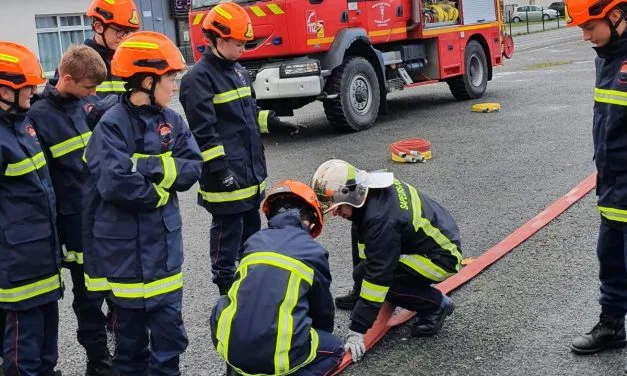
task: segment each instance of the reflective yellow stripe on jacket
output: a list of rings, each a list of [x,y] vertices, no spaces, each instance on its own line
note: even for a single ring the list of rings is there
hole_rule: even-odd
[[[598,208],[602,216],[609,220],[620,222],[627,222],[627,210],[622,209],[618,209],[607,207],[599,206]]]
[[[47,164],[43,152],[40,152],[31,158],[27,158],[19,162],[7,165],[5,172],[5,176],[19,176],[24,175],[42,167]]]
[[[240,285],[246,278],[249,266],[259,264],[268,265],[288,271],[290,275],[286,289],[285,298],[279,308],[277,322],[277,341],[275,345],[275,354],[274,358],[275,374],[284,374],[291,373],[313,361],[316,355],[319,341],[317,333],[312,328],[310,332],[311,340],[311,350],[307,359],[302,364],[290,369],[289,353],[291,348],[293,319],[292,312],[298,301],[300,284],[303,280],[311,286],[313,283],[314,273],[312,268],[300,261],[284,255],[272,252],[258,252],[245,257],[238,268],[239,277],[234,283],[228,294],[230,304],[222,311],[218,320],[217,334],[218,344],[217,351],[228,361],[229,342],[232,322],[237,309],[237,295]],[[248,375],[238,369],[236,370],[243,375]]]
[[[84,273],[86,287],[90,291],[107,291],[111,290],[116,298],[131,299],[148,299],[157,296],[162,295],[176,291],[183,287],[183,274],[180,272],[174,275],[156,280],[148,283],[139,282],[129,283],[111,282],[105,277],[93,278]]]
[[[69,139],[59,143],[50,147],[50,151],[54,159],[58,158],[71,152],[85,147],[87,144],[91,136],[92,132],[87,132]]]
[[[18,287],[6,289],[0,289],[0,302],[5,303],[13,303],[22,301],[36,297],[53,291],[61,288],[63,279],[61,274],[55,274],[55,275],[29,284]]]
[[[448,251],[457,259],[456,270],[458,271],[461,265],[462,257],[456,245],[441,233],[439,229],[432,225],[428,219],[422,217],[420,197],[416,189],[409,185],[405,184],[409,191],[412,207],[412,219],[414,227],[416,231],[421,230],[428,236],[432,238],[441,248]],[[419,255],[401,255],[399,261],[411,268],[420,274],[434,281],[439,282],[454,274],[446,271],[434,263],[426,257]]]
[[[265,179],[261,184],[233,191],[227,192],[208,192],[200,190],[198,191],[201,195],[204,200],[208,202],[215,203],[220,203],[244,200],[254,196],[259,193],[264,192],[266,185]]]
[[[240,87],[240,88],[221,93],[215,94],[213,100],[213,104],[222,104],[230,102],[236,100],[245,98],[251,96],[252,92],[250,86]]]
[[[270,112],[269,110],[260,110],[258,114],[258,121],[260,132],[261,134],[265,134],[269,133],[268,124],[268,120]]]
[[[594,93],[594,98],[595,102],[611,104],[623,106],[627,106],[627,92],[622,91],[605,89],[595,88]]]
[[[164,206],[169,200],[170,194],[167,190],[173,185],[176,180],[177,174],[176,165],[171,151],[165,153],[156,155],[143,154],[139,153],[135,153],[131,156],[138,159],[152,157],[158,158],[161,160],[163,167],[163,179],[157,184],[153,184],[153,186],[160,198],[160,199],[156,207]]]
[[[207,162],[217,158],[225,156],[225,153],[223,145],[218,145],[202,152],[202,156],[203,162]]]
[[[117,81],[104,81],[99,85],[97,86],[96,91],[100,93],[122,93],[126,91],[124,87],[124,81],[119,81],[115,80]]]

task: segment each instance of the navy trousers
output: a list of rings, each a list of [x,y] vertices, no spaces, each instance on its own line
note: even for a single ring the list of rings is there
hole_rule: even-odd
[[[294,375],[303,376],[323,376],[330,375],[334,369],[338,366],[341,361],[344,354],[343,344],[339,337],[327,332],[319,330],[316,330],[319,336],[319,343],[316,358],[311,363],[294,373]]]
[[[180,375],[179,362],[180,355],[185,351],[188,345],[188,340],[183,323],[181,301],[148,311],[144,309],[127,309],[116,304],[113,315],[113,329],[116,341],[116,347],[113,359],[113,364],[121,376],[155,376],[159,375],[168,376]]]
[[[600,228],[597,250],[597,254],[600,266],[599,273],[600,282],[601,282],[599,302],[603,312],[613,316],[624,317],[627,312],[627,226],[623,224],[618,223],[602,218]]]
[[[222,289],[228,289],[232,282],[236,269],[236,263],[241,257],[241,252],[244,242],[253,234],[260,230],[261,224],[260,214],[258,208],[246,212],[230,215],[213,215],[210,231],[210,254],[213,278],[212,281]]]
[[[395,271],[392,283],[385,299],[396,306],[404,308],[416,312],[418,316],[430,314],[438,310],[441,304],[443,297],[442,292],[433,286],[434,282],[424,277],[411,273],[399,265]],[[360,287],[364,276],[366,262],[362,261],[354,268],[353,275],[355,286]]]
[[[89,361],[96,362],[106,359],[110,357],[107,345],[107,336],[105,328],[106,318],[102,311],[102,307],[104,299],[103,294],[88,294],[85,284],[84,271],[83,265],[76,263],[66,263],[64,266],[70,270],[73,286],[72,290],[73,296],[72,307],[75,313],[78,325],[77,334],[77,341],[85,348],[87,357]]]
[[[4,370],[5,376],[52,376],[58,359],[58,327],[59,319],[58,304],[56,301],[24,311],[5,311],[4,354]]]

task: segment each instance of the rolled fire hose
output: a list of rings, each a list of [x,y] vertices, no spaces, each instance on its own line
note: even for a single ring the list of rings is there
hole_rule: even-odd
[[[391,157],[393,161],[404,163],[410,163],[425,162],[432,158],[431,143],[424,139],[417,138],[413,139],[408,139],[395,142],[390,145]]]

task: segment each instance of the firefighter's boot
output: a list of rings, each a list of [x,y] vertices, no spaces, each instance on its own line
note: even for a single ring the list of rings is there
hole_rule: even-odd
[[[238,376],[238,373],[232,367],[227,364],[226,369],[226,371],[225,376]]]
[[[353,287],[348,294],[343,296],[339,296],[335,298],[335,304],[338,309],[348,310],[352,310],[355,306],[359,298],[360,293],[359,288]]]
[[[624,316],[611,316],[602,312],[599,322],[595,325],[591,331],[574,339],[571,345],[571,350],[576,354],[591,354],[599,352],[605,349],[614,348],[620,348],[625,347],[627,343],[624,322]]]
[[[435,335],[442,327],[445,319],[454,311],[455,306],[452,300],[444,294],[439,308],[435,312],[420,317],[411,330],[412,337],[427,337]]]
[[[118,374],[114,370],[112,366],[112,362],[110,358],[106,358],[98,361],[91,361],[93,360],[88,361],[85,376],[115,376]]]

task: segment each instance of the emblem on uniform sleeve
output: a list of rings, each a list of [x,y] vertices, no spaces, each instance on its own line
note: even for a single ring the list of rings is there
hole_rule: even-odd
[[[94,106],[94,104],[92,103],[88,103],[83,106],[83,107],[86,114],[89,114],[93,108]]]
[[[35,143],[39,144],[39,143],[36,130],[35,129],[32,125],[28,124],[27,126],[26,124],[25,130],[26,134],[27,134],[31,137],[32,137]]]
[[[623,84],[627,84],[627,61],[624,61],[620,71],[619,77],[619,81]]]
[[[172,134],[172,130],[173,128],[171,124],[167,123],[160,123],[158,127],[158,129],[161,145],[162,151],[166,151],[169,149],[169,145],[173,142],[174,138]]]

